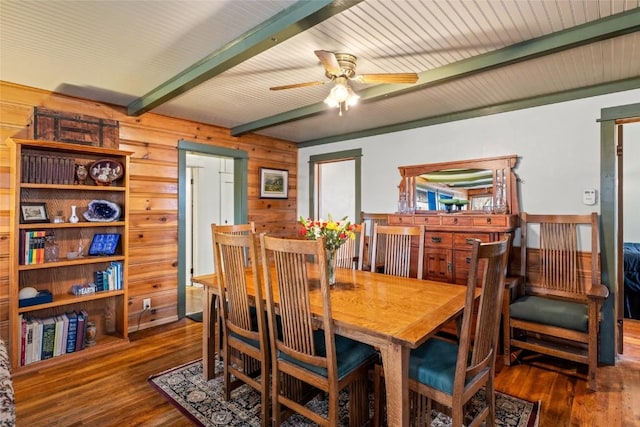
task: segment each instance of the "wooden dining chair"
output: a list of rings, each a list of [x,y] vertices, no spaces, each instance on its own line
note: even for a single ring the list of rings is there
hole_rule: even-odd
[[[364,251],[364,236],[366,233],[366,224],[363,223],[358,226],[358,229],[355,233],[355,239],[347,239],[339,248],[336,253],[336,268],[342,268],[352,269],[356,268],[361,270],[362,268]]]
[[[522,285],[515,289],[513,300],[504,304],[504,364],[510,366],[513,348],[524,349],[588,365],[587,384],[589,389],[596,390],[597,386],[596,378],[598,358],[598,337],[602,306],[609,293],[607,287],[602,284],[600,278],[598,240],[598,213],[582,215],[535,215],[524,212],[521,216],[521,274],[524,279]],[[586,232],[585,244],[580,245],[581,228]]]
[[[366,224],[365,231],[362,235],[364,238],[364,251],[362,267],[359,269],[371,270],[371,264],[373,245],[372,246],[373,238],[373,233],[375,224],[384,225],[388,225],[388,214],[384,213],[374,213],[361,211],[360,223]],[[378,261],[377,264],[382,264],[384,255],[384,251],[381,250],[377,252]],[[380,237],[381,244],[385,237]]]
[[[275,270],[273,274],[267,269],[263,269],[272,355],[272,413],[274,424],[279,426],[287,412],[293,411],[322,426],[338,426],[339,392],[348,386],[350,390],[349,417],[351,425],[363,425],[369,420],[367,382],[367,373],[379,356],[371,346],[335,334],[327,272],[326,250],[323,239],[310,240],[285,239],[260,235],[263,264],[271,260]],[[319,390],[327,394],[328,413],[326,417],[304,405]],[[292,383],[298,389],[300,383],[313,387],[313,393],[305,395],[294,393]],[[322,304],[322,314],[320,318],[312,313],[312,306]],[[276,311],[281,315],[281,331],[276,325]],[[310,277],[309,273],[313,268],[320,274]],[[307,263],[317,261],[315,266]]]
[[[451,408],[452,427],[461,427],[464,419],[466,426],[476,426],[485,421],[488,426],[495,426],[495,401],[494,386],[495,364],[500,326],[501,310],[504,293],[510,236],[501,241],[488,243],[482,243],[476,239],[472,242],[472,254],[461,326],[461,335],[458,343],[438,338],[431,338],[410,353],[409,368],[409,384],[413,425],[430,425],[431,403],[434,401]],[[487,404],[477,412],[472,420],[465,420],[464,405],[484,386]],[[374,380],[375,410],[374,425],[379,425],[383,397],[381,382],[383,367],[376,365]],[[480,262],[485,266],[481,282],[477,279]],[[481,285],[481,290],[477,312],[475,308],[476,291]],[[473,330],[475,324],[475,335]]]
[[[416,226],[382,225],[374,224],[372,259],[378,259],[377,256],[378,251],[384,251],[384,256],[382,260],[382,264],[371,264],[371,271],[398,276],[423,278],[424,239],[425,233],[424,225]]]
[[[224,369],[224,398],[229,401],[231,391],[243,384],[247,384],[260,392],[262,408],[261,419],[263,427],[270,424],[269,376],[270,368],[270,352],[268,342],[268,334],[258,266],[257,237],[254,233],[237,232],[241,234],[231,234],[219,231],[220,227],[213,225],[212,230],[216,274],[218,279],[222,333],[222,357]],[[254,286],[255,298],[250,296],[247,287],[248,281],[247,274],[250,274]]]

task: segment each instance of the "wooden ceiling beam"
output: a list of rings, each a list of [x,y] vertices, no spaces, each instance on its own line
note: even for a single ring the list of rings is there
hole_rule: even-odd
[[[127,113],[131,116],[138,116],[174,98],[200,84],[286,40],[347,9],[361,2],[362,0],[300,0],[294,4],[260,25],[250,30],[163,83],[146,94],[132,101],[127,107]]]

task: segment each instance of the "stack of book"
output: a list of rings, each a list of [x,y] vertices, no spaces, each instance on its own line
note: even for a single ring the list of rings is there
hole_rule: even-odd
[[[71,158],[42,154],[35,152],[22,152],[22,171],[22,183],[53,184],[74,184],[75,172],[75,159]]]
[[[21,335],[20,340],[20,367],[42,360],[78,351],[85,348],[86,327],[88,320],[88,314],[84,309],[79,312],[70,312],[51,317],[43,318],[32,317],[20,314]]]
[[[45,262],[45,251],[46,231],[42,230],[20,230],[19,249],[19,263],[22,265],[39,264]]]
[[[94,273],[94,283],[96,287],[96,291],[104,291],[123,290],[123,263],[118,261],[113,261],[104,271],[98,271]]]

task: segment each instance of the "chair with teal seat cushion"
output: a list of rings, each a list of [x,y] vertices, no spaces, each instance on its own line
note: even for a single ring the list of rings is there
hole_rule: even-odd
[[[274,273],[269,269],[263,269],[271,347],[272,369],[272,414],[274,425],[280,425],[291,410],[322,426],[338,426],[339,393],[342,389],[349,388],[349,425],[365,425],[369,420],[367,382],[369,370],[378,359],[377,353],[372,347],[335,334],[327,272],[326,250],[323,239],[311,240],[285,239],[263,235],[260,238],[263,265],[273,265]],[[327,394],[328,411],[326,417],[304,404],[319,391]],[[312,314],[311,295],[319,295],[322,303],[322,320]],[[276,333],[276,313],[280,314],[282,329],[281,336]],[[310,276],[310,271],[318,271],[317,275]],[[307,264],[315,259],[316,265]]]
[[[568,301],[557,300],[543,297],[531,296],[524,296],[510,304],[510,314],[512,318],[554,326],[586,332],[588,331],[588,312],[587,305]]]
[[[258,258],[257,237],[254,232],[220,232],[219,227],[214,224],[212,228],[215,267],[219,287],[222,334],[222,357],[224,369],[224,391],[225,399],[230,399],[231,391],[244,384],[248,384],[260,392],[262,405],[261,420],[263,426],[269,425],[271,420],[269,390],[270,354],[268,336],[268,331],[257,263]],[[254,299],[248,289],[248,283],[254,283]]]
[[[503,308],[504,362],[508,367],[523,349],[568,360],[586,365],[588,370],[586,377],[588,389],[597,390],[598,338],[602,304],[609,294],[608,290],[600,281],[598,217],[596,213],[581,215],[536,215],[523,212],[521,216],[521,270],[522,282],[512,290],[511,301],[506,301]]]
[[[411,425],[430,425],[431,404],[433,400],[451,409],[452,427],[471,426],[476,426],[484,422],[490,426],[495,425],[495,392],[494,387],[495,363],[504,290],[510,238],[506,237],[502,242],[482,243],[478,240],[473,241],[465,304],[463,312],[458,344],[443,340],[437,337],[431,338],[409,353],[409,385],[411,404]],[[374,379],[375,411],[374,425],[379,425],[382,418],[382,399],[384,395],[382,388],[383,367],[377,364]],[[465,414],[465,405],[483,386],[486,391],[485,405],[474,414]],[[482,281],[478,281],[479,264],[484,266]],[[478,289],[481,288],[477,311],[475,303]]]

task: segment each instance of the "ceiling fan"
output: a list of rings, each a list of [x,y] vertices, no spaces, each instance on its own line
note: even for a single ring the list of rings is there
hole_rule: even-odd
[[[356,75],[356,56],[346,53],[336,53],[323,50],[316,50],[315,53],[325,69],[325,74],[329,81],[334,82],[334,86],[331,90],[328,97],[323,101],[331,107],[339,108],[339,114],[341,117],[343,108],[348,111],[349,106],[353,106],[358,101],[359,97],[348,84],[349,79],[360,83],[369,84],[391,83],[392,84],[411,84],[417,82],[419,76],[415,73],[394,73],[368,74]],[[282,90],[326,84],[326,80],[301,83],[272,87],[269,90]]]

